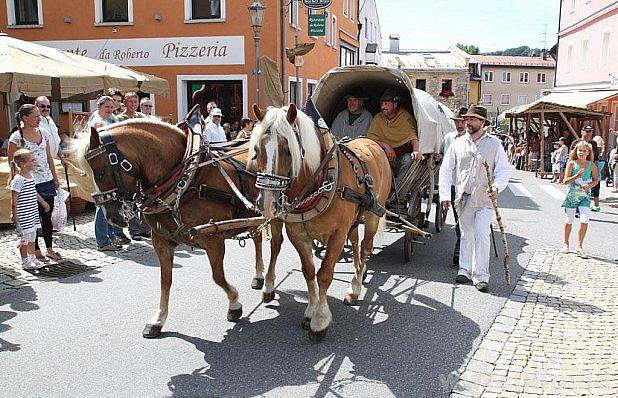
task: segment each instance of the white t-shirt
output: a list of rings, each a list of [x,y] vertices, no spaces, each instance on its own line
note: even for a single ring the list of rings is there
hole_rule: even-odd
[[[227,142],[227,140],[225,132],[221,126],[211,122],[206,125],[204,132],[204,139],[212,143]]]
[[[16,130],[9,138],[9,142],[14,144],[20,148],[26,148],[33,152],[38,166],[31,172],[36,184],[38,184],[52,180],[53,180],[53,175],[49,166],[46,149],[47,149],[47,134],[41,131],[41,142],[35,143],[29,141],[23,138],[23,146],[22,143],[22,137],[20,131]]]

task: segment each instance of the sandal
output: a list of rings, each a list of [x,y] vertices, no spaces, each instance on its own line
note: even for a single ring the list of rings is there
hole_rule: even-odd
[[[582,248],[578,248],[576,251],[580,258],[584,259],[588,259],[589,258],[587,254],[587,252],[586,254]]]
[[[42,254],[36,254],[35,252],[35,258],[39,261],[41,262],[48,263],[50,260]]]
[[[59,261],[63,260],[63,258],[58,252],[52,251],[52,253],[47,253],[47,258],[54,261]]]
[[[565,244],[564,244],[562,249],[562,253],[566,254],[569,253],[569,246]]]

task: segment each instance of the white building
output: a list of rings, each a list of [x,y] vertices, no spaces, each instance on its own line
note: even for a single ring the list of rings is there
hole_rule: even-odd
[[[359,0],[359,23],[362,24],[360,39],[360,64],[381,64],[382,48],[382,40],[380,22],[376,2],[376,0]]]

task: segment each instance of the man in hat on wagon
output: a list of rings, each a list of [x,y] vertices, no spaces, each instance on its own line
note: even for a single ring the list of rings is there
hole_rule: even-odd
[[[468,108],[462,107],[457,112],[456,110],[451,118],[456,126],[456,130],[450,132],[444,136],[440,152],[442,157],[455,139],[465,134],[466,130],[466,122],[463,116],[468,112]],[[461,233],[459,223],[459,218],[456,209],[453,210],[455,221],[455,230],[457,238],[453,254],[453,266],[459,266],[460,244]],[[455,185],[451,185],[451,192],[450,197],[451,202],[454,202],[456,195],[456,189]],[[453,176],[453,181],[455,180],[455,176]]]
[[[372,114],[364,108],[364,102],[366,99],[361,88],[354,88],[348,93],[345,98],[347,102],[347,109],[340,112],[335,119],[331,128],[331,132],[338,138],[348,137],[354,139],[362,136],[366,136],[372,121]]]
[[[405,173],[409,168],[414,160],[420,160],[422,157],[419,151],[419,145],[416,122],[413,116],[404,109],[399,106],[400,98],[393,89],[390,88],[385,90],[380,99],[381,107],[381,112],[374,117],[369,128],[367,137],[375,141],[383,148],[390,162],[396,177],[394,182],[398,184]]]
[[[506,187],[512,171],[500,139],[486,133],[485,127],[489,125],[486,108],[482,106],[474,106],[463,116],[467,125],[467,133],[455,139],[446,152],[439,172],[439,192],[441,198],[450,198],[452,184],[456,186],[456,196],[454,202],[458,212],[461,231],[461,251],[459,259],[459,270],[455,282],[464,283],[473,282],[480,292],[487,292],[490,275],[489,268],[490,244],[490,225],[494,214],[492,202]],[[488,162],[493,189],[489,192],[486,172],[483,162]],[[442,199],[442,207],[447,210],[450,206],[452,201]]]

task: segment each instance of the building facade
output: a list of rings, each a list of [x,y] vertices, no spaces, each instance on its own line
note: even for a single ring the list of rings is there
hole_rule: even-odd
[[[401,69],[410,77],[415,87],[425,91],[450,108],[455,109],[464,106],[468,103],[469,78],[468,67],[468,55],[454,46],[446,50],[416,50],[399,49],[399,36],[394,34],[389,36],[390,42],[389,49],[382,52],[382,66]]]
[[[553,92],[571,93],[589,98],[588,106],[593,109],[611,113],[604,128],[604,138],[606,142],[609,137],[607,132],[608,128],[618,129],[618,16],[618,2],[614,0],[562,0],[560,6],[556,86]],[[609,140],[613,145],[614,139]],[[609,149],[613,147],[605,145]]]
[[[471,76],[479,82],[480,92],[475,96],[488,110],[493,118],[501,112],[518,105],[528,104],[542,97],[548,90],[552,88],[555,75],[555,61],[546,55],[538,57],[502,56],[493,56],[473,55],[470,59]]]
[[[378,65],[381,63],[382,49],[382,36],[380,22],[376,2],[376,0],[362,0],[358,2],[360,7],[359,16],[359,23],[362,24],[360,39],[360,60],[359,64],[374,64]]]
[[[256,53],[250,16],[247,7],[251,1],[213,0],[180,0],[176,1],[156,0],[82,0],[77,8],[73,2],[44,2],[40,0],[29,0],[21,2],[8,1],[0,9],[0,27],[11,36],[24,40],[31,41],[128,67],[164,78],[170,83],[170,97],[153,97],[156,115],[169,116],[175,121],[184,117],[192,105],[194,92],[203,88],[202,101],[215,100],[223,110],[224,120],[231,122],[250,115],[250,104],[256,102],[256,78],[254,74]],[[259,52],[276,63],[286,103],[300,98],[302,103],[312,93],[320,77],[330,69],[341,64],[358,63],[358,0],[333,0],[328,8],[321,10],[309,10],[298,0],[262,0],[265,9]],[[299,66],[297,83],[295,66],[286,55],[285,48],[294,48],[296,43],[315,43],[314,49],[294,62]],[[310,36],[308,30],[309,12],[325,16],[324,35]],[[71,107],[91,109],[92,104],[70,104]],[[67,107],[62,104],[55,104],[56,113]],[[266,106],[265,95],[260,95],[260,106]],[[8,125],[6,121],[0,121],[0,127]]]

